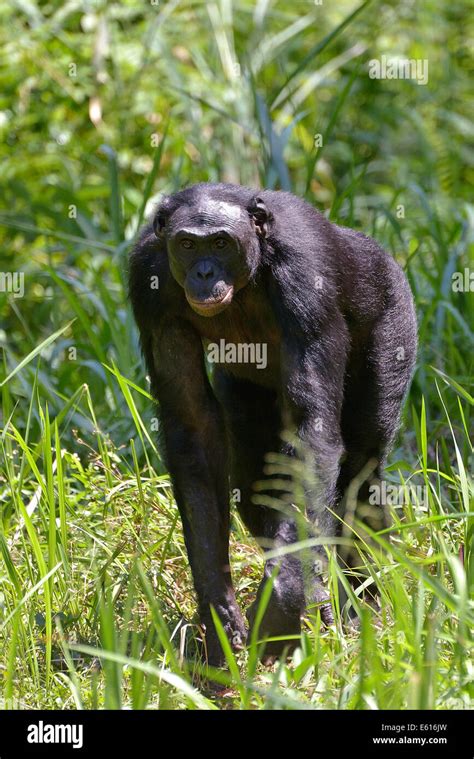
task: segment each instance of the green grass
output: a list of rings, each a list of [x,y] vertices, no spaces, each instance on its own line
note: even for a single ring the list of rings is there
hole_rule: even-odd
[[[309,3],[235,1],[172,3],[137,8],[131,3],[100,4],[87,14],[63,5],[32,3],[0,8],[2,44],[13,65],[1,72],[2,100],[0,271],[25,273],[25,298],[0,292],[0,705],[36,708],[306,709],[471,708],[473,693],[474,488],[472,470],[474,303],[472,292],[454,292],[451,275],[469,266],[474,216],[468,193],[474,161],[468,146],[466,48],[472,18],[464,1],[434,11],[429,3],[357,4],[344,0],[334,10]],[[308,199],[335,221],[371,233],[405,267],[417,304],[420,350],[402,427],[386,473],[391,483],[424,487],[425,499],[417,500],[410,489],[402,507],[394,509],[394,528],[364,546],[360,558],[380,596],[380,611],[373,610],[347,588],[361,622],[357,628],[344,625],[338,590],[348,581],[330,555],[328,577],[337,613],[336,626],[322,631],[314,608],[305,618],[300,644],[292,660],[265,668],[259,663],[257,638],[236,658],[227,650],[227,671],[211,674],[224,687],[212,698],[200,675],[194,595],[176,505],[156,447],[152,405],[126,291],[126,256],[135,234],[158,194],[194,181],[221,179],[292,190]],[[231,553],[238,598],[244,608],[254,600],[264,559],[234,514]],[[366,61],[387,52],[430,59],[430,85],[369,80]],[[94,97],[100,101],[104,119],[92,125],[88,108]],[[109,49],[103,48],[100,23],[109,31]],[[64,73],[74,61],[80,74],[73,80]],[[321,148],[313,140],[319,132],[325,137]]]
[[[4,655],[1,673],[5,703],[34,708],[183,708],[214,708],[216,703],[241,708],[468,708],[472,694],[471,635],[474,611],[468,592],[474,578],[472,539],[474,516],[472,487],[459,450],[464,442],[447,416],[453,463],[444,468],[440,449],[431,450],[427,437],[425,405],[418,410],[419,461],[411,468],[404,462],[392,466],[391,478],[426,485],[428,498],[423,504],[410,501],[397,511],[391,543],[383,533],[363,549],[362,558],[380,595],[380,611],[376,614],[355,595],[351,601],[361,616],[360,629],[347,629],[339,616],[336,626],[323,632],[316,614],[306,617],[300,646],[290,662],[281,662],[272,669],[258,664],[258,640],[252,640],[249,651],[236,657],[227,649],[228,672],[214,675],[226,687],[224,696],[213,703],[193,687],[199,668],[195,647],[200,631],[194,618],[194,601],[182,534],[167,477],[158,473],[151,462],[140,468],[133,446],[118,449],[98,424],[87,388],[68,406],[64,421],[51,423],[46,404],[42,405],[38,381],[33,382],[28,418],[38,417],[41,431],[35,439],[18,431],[8,389],[4,384],[4,418],[9,419],[1,440],[4,465],[0,471],[11,514],[0,538],[2,569],[0,577],[2,618],[0,633]],[[262,570],[262,556],[236,519],[232,535],[233,570],[239,599],[244,606],[253,600]],[[63,448],[61,433],[75,414],[89,418],[96,443]],[[137,441],[147,429],[133,401],[141,395],[116,371],[113,378],[136,426]],[[331,561],[329,577],[336,603],[341,570]]]

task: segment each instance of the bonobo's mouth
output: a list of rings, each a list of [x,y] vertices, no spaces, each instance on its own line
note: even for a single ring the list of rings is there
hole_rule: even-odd
[[[198,314],[202,316],[211,317],[221,312],[229,305],[232,300],[234,292],[233,286],[230,286],[223,296],[217,299],[216,298],[203,300],[197,300],[193,299],[186,293],[187,300],[193,310]]]

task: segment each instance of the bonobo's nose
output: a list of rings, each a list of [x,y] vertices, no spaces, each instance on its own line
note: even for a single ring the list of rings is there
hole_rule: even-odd
[[[212,262],[208,260],[202,260],[197,264],[196,274],[199,279],[206,280],[214,277],[214,270]]]

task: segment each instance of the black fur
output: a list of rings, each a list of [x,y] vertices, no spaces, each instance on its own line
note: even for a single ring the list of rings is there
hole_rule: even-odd
[[[371,239],[358,232],[331,223],[307,203],[291,194],[222,184],[197,184],[169,197],[161,203],[153,223],[146,226],[131,256],[130,294],[154,395],[158,400],[166,456],[182,521],[202,620],[206,626],[208,660],[215,665],[223,660],[208,608],[213,604],[234,646],[245,640],[246,628],[234,595],[229,566],[229,482],[242,493],[238,508],[249,530],[263,542],[284,546],[298,539],[297,523],[291,515],[253,504],[254,483],[263,480],[264,456],[269,452],[296,453],[291,445],[281,443],[281,430],[291,430],[313,456],[314,480],[305,484],[306,512],[324,537],[337,535],[338,519],[327,509],[338,510],[349,482],[372,460],[375,477],[379,477],[398,426],[401,407],[412,375],[416,351],[416,320],[411,292],[400,266]],[[331,608],[319,572],[293,552],[278,561],[280,567],[262,629],[269,636],[298,633],[304,604],[319,603],[324,621],[331,622]],[[224,339],[226,343],[267,344],[267,368],[248,363],[216,365],[211,386],[203,357],[206,344]],[[268,577],[277,560],[273,559],[264,568]],[[214,241],[227,230],[228,242]],[[217,245],[229,246],[222,256]]]

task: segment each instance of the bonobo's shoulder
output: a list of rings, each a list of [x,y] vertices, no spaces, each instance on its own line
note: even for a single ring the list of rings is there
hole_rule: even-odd
[[[136,320],[139,326],[144,328],[151,325],[165,308],[165,302],[170,283],[169,267],[166,250],[164,244],[158,240],[154,232],[152,224],[147,224],[143,228],[138,239],[131,252],[129,260],[129,295]]]
[[[152,223],[150,222],[142,227],[136,242],[131,251],[131,256],[133,256],[137,253],[141,252],[142,248],[146,248],[153,244],[156,244],[157,240],[156,236],[154,232]]]
[[[334,262],[341,271],[361,269],[366,272],[377,268],[381,272],[385,272],[390,276],[400,278],[401,270],[395,259],[380,246],[375,240],[359,231],[332,222],[305,200],[288,192],[280,191],[262,190],[259,194],[273,217],[273,224],[280,244],[289,245],[292,250],[297,249],[300,256],[305,256],[306,260],[318,260],[318,264]]]
[[[280,191],[262,190],[259,194],[273,218],[273,223],[280,237],[308,241],[312,238],[321,248],[327,244],[333,248],[338,244],[334,234],[337,227],[312,205],[304,199],[286,191]]]
[[[264,189],[257,191],[264,201],[273,207],[277,207],[282,210],[286,208],[293,207],[304,211],[308,211],[316,214],[322,216],[308,201],[290,192],[281,190],[273,190]]]
[[[266,190],[255,191],[263,200],[270,211],[274,214],[288,214],[297,215],[310,221],[316,221],[325,225],[331,226],[331,224],[324,215],[308,202],[302,198],[289,192],[285,191]]]
[[[142,229],[136,242],[132,248],[130,254],[129,272],[132,279],[135,272],[141,271],[145,269],[150,272],[150,269],[158,271],[167,265],[167,257],[165,245],[156,236],[152,223],[148,223]]]

